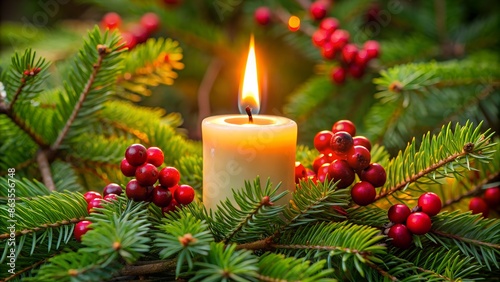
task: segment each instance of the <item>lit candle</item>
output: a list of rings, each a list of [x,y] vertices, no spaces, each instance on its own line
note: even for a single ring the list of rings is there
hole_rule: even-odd
[[[239,108],[241,115],[222,115],[205,118],[202,123],[203,159],[203,203],[207,209],[216,210],[218,204],[228,198],[234,203],[233,190],[238,190],[244,188],[244,181],[252,181],[259,175],[263,187],[269,177],[274,186],[281,182],[278,192],[295,190],[294,174],[297,133],[297,126],[294,121],[284,117],[265,115],[258,115],[260,108],[259,89],[254,46],[252,37],[242,88],[239,97]],[[277,204],[286,204],[290,198],[290,193]],[[248,115],[244,114],[247,110],[252,112]]]

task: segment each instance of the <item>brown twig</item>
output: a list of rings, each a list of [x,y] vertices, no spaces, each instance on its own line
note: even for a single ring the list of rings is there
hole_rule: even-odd
[[[45,149],[41,149],[37,151],[36,160],[38,164],[44,185],[50,190],[48,191],[55,191],[56,189],[55,184],[52,177],[52,173],[50,167],[50,163],[49,159],[51,159],[54,155],[53,151]]]
[[[396,277],[390,274],[381,268],[377,265],[373,263],[366,261],[368,262],[365,262],[369,267],[375,270],[383,276],[388,278],[392,281],[398,281],[400,280]]]
[[[239,244],[236,246],[236,250],[244,249],[249,250],[264,250],[273,249],[272,244],[273,238],[272,236],[257,241],[246,243]]]
[[[198,89],[197,98],[198,96],[198,120],[194,134],[193,139],[201,139],[201,123],[203,119],[209,116],[211,112],[210,105],[210,93],[212,89],[216,79],[222,67],[222,63],[220,59],[214,57],[209,64],[202,80]]]
[[[395,186],[388,189],[382,193],[378,194],[375,198],[374,202],[379,200],[393,193],[402,189],[411,183],[416,182],[420,178],[431,172],[436,170],[441,167],[467,154],[469,149],[465,149],[465,147],[470,144],[465,144],[463,152],[453,154],[442,160],[413,175],[401,182]]]
[[[104,58],[110,51],[106,46],[102,45],[98,45],[97,48],[99,55],[97,63],[93,65],[93,70],[83,90],[80,94],[79,99],[74,108],[72,112],[63,129],[62,129],[53,145],[51,147],[51,151],[57,151],[69,131],[69,129],[75,120],[77,115],[79,112],[85,100],[93,85],[93,83],[102,64]]]
[[[142,262],[141,264],[129,265],[125,266],[120,272],[120,275],[128,276],[145,275],[154,273],[158,273],[167,271],[170,272],[174,272],[177,264],[177,259],[170,259],[168,260],[154,261]]]
[[[441,236],[454,239],[455,240],[471,243],[477,245],[485,246],[497,249],[500,249],[500,244],[496,244],[485,242],[478,240],[461,237],[454,234],[451,234],[443,232],[436,230],[432,230],[431,232],[440,236]]]
[[[9,111],[7,112],[12,112],[13,107],[15,103],[19,97],[23,89],[26,85],[26,78],[24,77],[22,78],[21,79],[21,83],[17,90],[16,91],[11,101],[7,110]]]
[[[36,227],[32,229],[26,229],[18,231],[15,234],[16,237],[39,231],[44,229],[63,226],[63,225],[67,225],[77,223],[85,219],[85,217],[81,217],[79,218],[73,218],[68,220],[64,220],[60,222],[53,223],[47,224],[43,224],[38,227]],[[2,233],[4,234],[0,234],[0,240],[6,239],[10,237],[11,233]]]
[[[442,209],[443,208],[444,208],[460,201],[465,198],[467,198],[477,194],[481,193],[483,185],[484,185],[488,183],[500,175],[500,171],[499,173],[490,174],[489,176],[473,187],[464,194],[462,194],[457,197],[450,199],[443,203]]]

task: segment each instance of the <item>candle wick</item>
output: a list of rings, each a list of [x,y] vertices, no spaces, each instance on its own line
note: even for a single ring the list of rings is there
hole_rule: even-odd
[[[251,109],[248,105],[246,108],[246,110],[245,108],[247,114],[248,114],[250,124],[251,123],[253,123],[253,119]]]

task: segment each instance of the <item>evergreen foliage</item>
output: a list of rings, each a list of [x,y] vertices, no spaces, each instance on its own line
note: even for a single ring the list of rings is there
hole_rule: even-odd
[[[232,64],[236,59],[235,47],[245,40],[228,29],[252,26],[240,17],[250,15],[263,1],[214,1],[194,4],[187,0],[178,8],[158,9],[159,1],[104,1],[86,0],[80,2],[136,17],[148,11],[156,11],[173,39],[157,36],[127,51],[118,32],[92,27],[83,40],[74,38],[63,28],[52,33],[65,38],[54,52],[71,50],[76,55],[50,61],[33,48],[12,54],[0,64],[0,278],[10,281],[90,281],[152,279],[178,279],[194,281],[492,281],[500,276],[500,210],[492,209],[489,218],[469,212],[468,200],[500,184],[499,94],[500,66],[495,50],[500,42],[495,31],[500,17],[494,13],[464,21],[469,12],[464,7],[444,1],[401,1],[401,11],[390,10],[389,1],[336,1],[329,14],[338,18],[343,28],[355,35],[352,41],[360,45],[369,38],[371,24],[379,23],[382,55],[369,65],[363,78],[340,85],[332,84],[326,73],[337,63],[324,60],[310,41],[316,24],[307,13],[306,1],[266,1],[276,14],[273,26],[256,32],[290,48],[306,61],[315,65],[316,74],[302,79],[288,99],[283,112],[299,124],[299,142],[295,158],[310,169],[318,153],[312,145],[314,135],[321,130],[329,130],[335,120],[350,119],[357,125],[358,133],[372,140],[371,161],[381,164],[388,174],[385,185],[377,189],[375,203],[361,207],[352,202],[350,188],[339,189],[335,181],[318,182],[303,179],[291,194],[277,192],[281,184],[241,178],[241,188],[233,191],[235,202],[225,199],[216,211],[206,210],[201,201],[203,179],[201,142],[188,138],[190,131],[182,127],[188,117],[142,102],[162,87],[172,85],[177,77],[202,71],[207,55]],[[124,195],[89,214],[83,193],[90,190],[99,191],[108,183],[117,182],[124,188],[128,179],[120,173],[120,163],[127,147],[133,143],[159,147],[165,154],[164,165],[177,167],[181,173],[181,182],[195,187],[197,199],[168,213],[149,203],[131,201]],[[432,230],[424,235],[413,235],[412,247],[405,250],[394,247],[387,233],[390,225],[386,210],[394,203],[403,203],[414,209],[419,195],[427,191],[435,192],[443,202],[442,212],[432,217]],[[366,19],[366,12],[374,4],[391,12],[387,24]],[[90,229],[79,243],[73,236],[74,225],[83,220],[91,220]],[[286,18],[294,13],[303,19],[300,32],[292,33],[286,28]],[[43,31],[31,41],[18,43],[41,47],[50,34]],[[21,30],[14,25],[0,25],[1,35]]]

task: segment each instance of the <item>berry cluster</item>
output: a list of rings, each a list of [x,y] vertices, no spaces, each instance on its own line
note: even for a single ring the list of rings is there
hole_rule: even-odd
[[[151,147],[147,148],[140,144],[132,144],[126,149],[125,156],[120,165],[121,171],[126,177],[136,177],[130,180],[126,186],[126,194],[128,198],[137,201],[143,201],[152,202],[157,206],[161,208],[163,213],[166,213],[176,209],[180,205],[186,205],[192,202],[195,196],[195,191],[191,186],[184,184],[179,184],[180,178],[180,173],[175,167],[167,166],[159,170],[158,168],[164,163],[164,155],[161,149],[157,147]]]
[[[376,192],[375,188],[383,186],[386,181],[386,173],[384,168],[378,163],[371,163],[371,143],[368,138],[361,136],[356,136],[356,127],[350,120],[340,120],[333,124],[332,130],[324,130],[317,133],[314,138],[314,145],[316,149],[320,153],[314,160],[312,170],[304,167],[300,162],[296,162],[295,169],[295,182],[299,183],[300,179],[310,178],[314,181],[318,181],[323,182],[332,180],[337,182],[337,187],[342,188],[346,188],[352,185],[357,175],[360,181],[354,184],[351,190],[351,195],[354,203],[364,206],[372,203],[376,196]]]
[[[313,45],[320,49],[322,57],[326,60],[336,60],[340,64],[331,70],[331,79],[338,84],[342,84],[345,80],[348,74],[355,78],[359,78],[363,76],[366,67],[369,61],[379,56],[380,50],[380,46],[378,42],[374,40],[368,40],[360,47],[353,43],[349,43],[350,39],[350,34],[347,30],[340,29],[340,22],[335,18],[330,17],[322,19],[317,30],[313,33],[312,38]]]
[[[160,24],[160,18],[154,13],[150,12],[144,14],[140,19],[139,23],[133,23],[129,24],[126,28],[121,30],[122,40],[124,44],[129,50],[135,47],[137,44],[145,42],[150,36],[154,32],[157,30]],[[102,28],[111,30],[116,29],[122,29],[122,18],[118,13],[114,12],[108,12],[102,17],[101,24]]]
[[[392,225],[387,232],[388,237],[392,238],[392,244],[397,247],[404,249],[408,248],[411,246],[413,239],[412,235],[423,235],[430,231],[432,223],[431,217],[439,213],[442,206],[441,199],[434,193],[430,192],[426,192],[419,197],[418,204],[414,209],[410,210],[408,206],[404,204],[396,204],[390,207],[388,211],[388,217]]]
[[[103,188],[102,194],[96,191],[88,191],[83,195],[87,203],[87,209],[88,213],[96,212],[95,208],[102,208],[102,201],[108,202],[118,200],[118,196],[122,194],[122,189],[119,184],[114,183],[110,183]],[[89,226],[91,222],[87,220],[78,222],[75,226],[74,236],[77,241],[81,241],[81,237],[89,230],[90,230]]]
[[[489,188],[484,190],[483,195],[471,198],[469,204],[469,209],[474,214],[482,213],[482,216],[486,218],[489,214],[491,208],[494,210],[500,208],[500,186]]]

